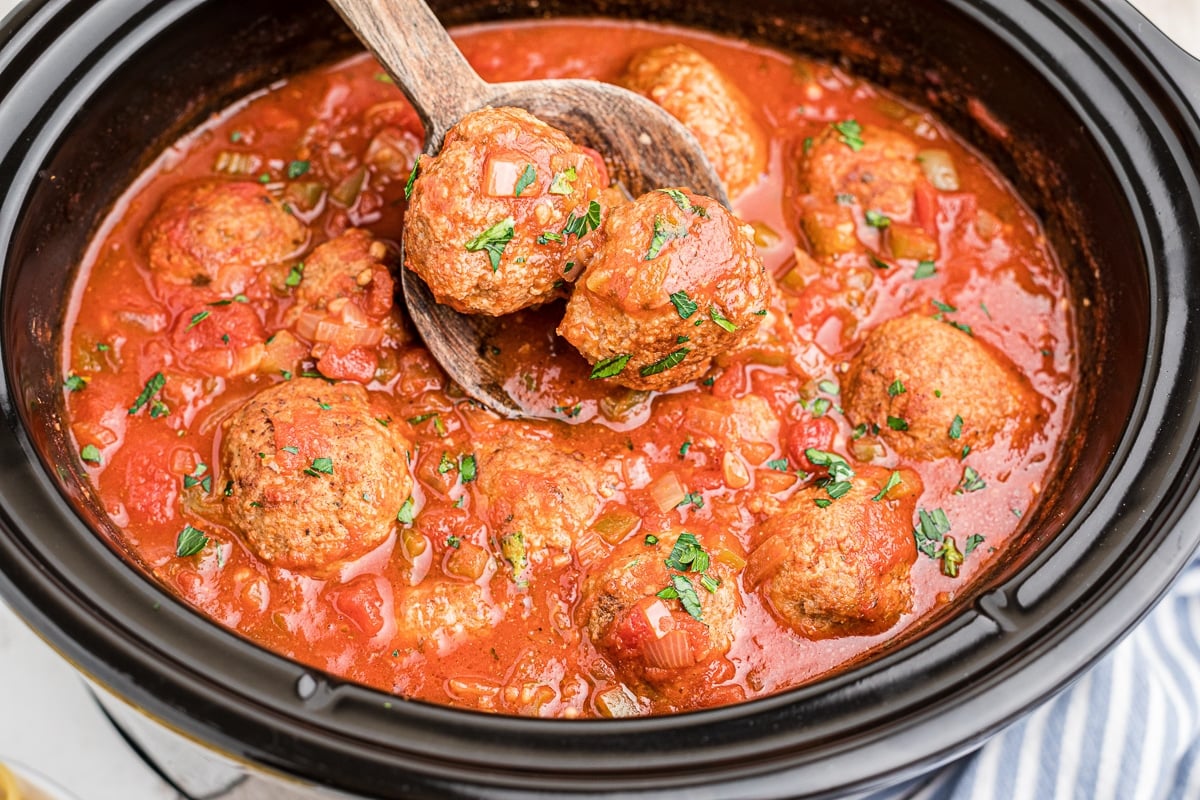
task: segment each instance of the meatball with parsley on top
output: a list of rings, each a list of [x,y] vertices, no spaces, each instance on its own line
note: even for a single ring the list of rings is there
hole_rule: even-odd
[[[589,152],[575,145],[565,134],[518,108],[485,108],[468,114],[448,133],[437,157],[421,156],[414,170],[404,232],[405,264],[425,281],[437,301],[464,313],[499,316],[561,297],[563,287],[581,274],[576,251],[600,224],[606,183],[597,160]]]
[[[639,390],[665,390],[698,378],[707,371],[716,355],[735,349],[751,337],[764,316],[772,284],[753,241],[752,231],[715,200],[679,188],[653,191],[612,211],[599,231],[594,252],[574,290],[558,332],[593,365],[591,376]]]
[[[350,382],[334,384],[315,378],[298,378],[275,385],[254,396],[225,422],[222,450],[225,488],[222,498],[232,523],[258,557],[275,566],[320,573],[341,562],[362,556],[387,538],[395,526],[397,512],[411,494],[413,482],[408,465],[409,442],[392,428],[381,423],[371,408],[367,392],[361,385]]]

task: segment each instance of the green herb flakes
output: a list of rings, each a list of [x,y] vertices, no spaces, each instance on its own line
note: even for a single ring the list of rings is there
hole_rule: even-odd
[[[202,531],[188,524],[182,530],[177,536],[176,557],[188,557],[200,553],[209,542],[209,537]]]
[[[287,167],[287,176],[289,180],[296,180],[309,172],[310,168],[310,162],[306,161],[292,160]]]
[[[861,151],[866,144],[861,137],[862,133],[862,127],[859,122],[853,119],[832,123],[832,128],[839,134],[838,140],[855,152]]]
[[[979,491],[986,488],[986,484],[976,470],[969,465],[964,467],[963,476],[955,490],[955,494],[961,494]]]
[[[80,391],[86,387],[86,379],[76,374],[72,373],[67,376],[63,381],[63,385],[68,391],[73,392]]]
[[[890,415],[888,415],[887,418],[886,423],[889,428],[896,431],[907,431],[909,427],[907,421],[902,418]]]
[[[290,288],[295,288],[302,282],[304,265],[302,262],[291,267],[288,274],[285,279],[285,285]]]
[[[493,272],[498,270],[502,254],[506,246],[514,236],[515,230],[515,223],[513,217],[509,216],[493,225],[469,241],[465,245],[466,250],[473,252],[483,251],[487,253]]]
[[[614,377],[622,372],[626,367],[631,358],[631,354],[623,354],[600,360],[593,367],[589,376],[590,379],[602,379]]]
[[[737,329],[736,325],[726,318],[715,305],[710,307],[709,312],[710,319],[721,328],[727,332],[735,332]]]
[[[587,212],[582,216],[577,217],[573,211],[562,231],[564,236],[573,235],[580,238],[599,227],[601,219],[601,205],[594,200],[589,203]]]
[[[405,185],[404,192],[404,197],[407,202],[411,198],[415,183],[420,173],[420,159],[418,158],[415,162]]]
[[[865,220],[869,226],[879,229],[883,229],[890,226],[891,222],[890,218],[880,212],[873,210],[867,210],[865,213]]]
[[[955,415],[955,416],[947,432],[950,439],[957,440],[961,437],[963,428],[964,421],[960,415]]]
[[[903,383],[900,379],[895,379],[887,388],[887,392],[890,397],[895,397],[905,393],[906,389]]]
[[[687,320],[697,311],[698,307],[696,303],[690,299],[686,291],[681,290],[670,294],[670,299],[681,319]]]
[[[556,173],[552,180],[549,190],[550,194],[563,196],[572,194],[574,190],[573,185],[577,178],[577,172],[575,167],[571,166],[560,172]]]
[[[80,451],[80,458],[84,462],[98,466],[102,464],[102,457],[101,452],[98,447],[93,444],[89,444],[82,447]]]
[[[411,525],[415,518],[415,504],[414,499],[410,496],[402,505],[397,513],[396,517],[397,521],[404,525]]]
[[[936,266],[934,261],[928,260],[923,260],[919,262],[913,276],[914,281],[933,277],[936,273]]]
[[[514,189],[514,197],[520,197],[524,191],[536,181],[536,170],[533,164],[527,164],[516,182]]]
[[[148,404],[153,397],[164,387],[166,380],[162,372],[157,372],[147,381],[142,390],[128,410],[130,416],[136,415],[139,410]]]
[[[477,476],[477,463],[475,454],[462,455],[459,460],[459,470],[462,482],[465,484],[475,480]]]
[[[652,238],[644,259],[648,261],[656,259],[667,242],[685,237],[688,233],[688,226],[683,224],[670,221],[661,215],[655,215]]]
[[[648,377],[665,371],[676,366],[684,361],[690,350],[689,348],[679,348],[658,361],[640,368],[639,373],[642,377]]]
[[[310,466],[303,470],[304,474],[316,477],[322,474],[328,475],[332,475],[334,471],[332,459],[327,457],[318,457],[313,460]]]

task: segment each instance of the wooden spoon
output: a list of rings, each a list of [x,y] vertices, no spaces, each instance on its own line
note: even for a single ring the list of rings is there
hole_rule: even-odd
[[[518,106],[604,155],[612,175],[633,197],[661,187],[686,187],[729,204],[723,187],[695,138],[676,119],[648,99],[619,87],[591,80],[540,80],[490,84],[478,76],[423,0],[330,0],[331,4],[384,67],[416,109],[425,130],[425,153],[437,153],[448,130],[468,113],[486,106]],[[504,387],[510,377],[483,356],[505,318],[465,315],[435,301],[422,279],[404,268],[401,280],[409,316],[436,360],[469,396],[505,417],[540,416],[539,410],[521,406]]]

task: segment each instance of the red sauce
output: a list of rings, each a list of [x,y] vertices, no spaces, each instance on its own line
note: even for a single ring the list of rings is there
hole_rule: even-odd
[[[773,231],[761,249],[768,268],[781,282],[771,314],[790,318],[796,333],[775,349],[721,363],[710,385],[692,384],[637,406],[621,419],[601,402],[612,388],[587,380],[587,365],[551,335],[529,340],[519,323],[499,348],[519,390],[557,409],[562,421],[545,424],[580,450],[620,461],[622,481],[600,512],[637,515],[632,538],[680,527],[729,544],[733,562],[753,548],[752,528],[803,482],[797,473],[806,443],[849,455],[858,445],[834,394],[817,386],[841,376],[867,330],[905,312],[933,313],[932,300],[956,307],[955,319],[1009,358],[1042,398],[1045,425],[1025,448],[985,447],[961,461],[904,462],[881,450],[876,462],[916,470],[925,484],[920,507],[945,509],[961,544],[972,532],[985,537],[953,578],[942,575],[941,562],[919,555],[913,569],[913,610],[885,634],[808,641],[782,626],[738,578],[742,600],[733,647],[683,703],[647,695],[640,712],[666,713],[768,694],[812,680],[881,647],[940,605],[950,602],[995,559],[1038,498],[1068,425],[1076,366],[1068,286],[1034,219],[1005,181],[930,116],[832,67],[746,44],[671,28],[601,22],[543,22],[459,30],[457,38],[469,59],[488,81],[565,76],[615,80],[634,51],[682,40],[706,55],[743,90],[770,140],[769,175],[735,202],[736,213]],[[464,400],[416,340],[398,328],[379,348],[380,370],[368,389],[415,447],[417,516],[368,555],[322,579],[267,566],[252,554],[219,514],[221,422],[252,395],[285,377],[257,372],[233,379],[181,367],[183,356],[172,336],[204,303],[190,287],[168,292],[151,278],[137,237],[166,191],[184,180],[212,175],[222,153],[242,154],[250,177],[262,176],[315,232],[310,247],[354,225],[398,242],[404,215],[404,184],[421,136],[415,117],[373,61],[363,57],[294,77],[227,110],[175,145],[126,193],[83,263],[69,311],[63,371],[87,382],[67,395],[71,425],[97,494],[123,535],[126,550],[176,594],[214,620],[273,651],[345,678],[408,697],[516,714],[589,717],[605,712],[596,699],[620,681],[573,619],[583,575],[578,557],[515,588],[486,523],[476,513],[485,499],[454,470],[439,472],[443,453],[470,454],[472,436],[499,422]],[[914,262],[897,261],[884,269],[866,262],[805,277],[794,252],[802,247],[795,162],[805,139],[846,118],[890,128],[952,154],[962,188],[924,199],[940,249],[935,275],[916,279]],[[487,565],[477,582],[495,605],[496,625],[414,647],[395,611],[413,585],[441,581],[464,552]],[[750,394],[762,398],[780,423],[780,433],[753,454],[749,485],[730,489],[711,430],[723,421],[720,401]],[[247,288],[245,302],[209,308],[235,340],[243,327],[277,331],[292,300],[276,275]],[[303,179],[332,189],[361,166],[382,114],[399,137],[399,165],[373,165],[349,209],[324,195],[309,209],[295,187]],[[668,472],[698,501],[662,511],[650,490]],[[164,374],[161,415],[127,412],[150,376]],[[177,557],[177,538],[185,524],[204,531],[211,541],[197,556]],[[956,494],[966,463],[980,474],[987,489]],[[308,162],[307,175],[288,178],[290,163]]]

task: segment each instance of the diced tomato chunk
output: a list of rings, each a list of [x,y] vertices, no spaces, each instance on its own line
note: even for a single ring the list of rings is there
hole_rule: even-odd
[[[354,347],[344,350],[332,345],[321,356],[316,365],[321,374],[333,380],[351,380],[366,384],[374,378],[378,365],[378,354],[374,349],[363,347]]]
[[[360,631],[369,636],[377,634],[382,628],[384,623],[383,612],[383,602],[375,578],[367,575],[363,575],[328,593],[328,597],[335,610],[346,618]]]
[[[788,452],[791,462],[798,465],[805,471],[815,471],[819,469],[804,455],[809,448],[826,451],[831,447],[837,428],[833,420],[826,417],[808,417],[793,424],[788,428],[787,435]]]

